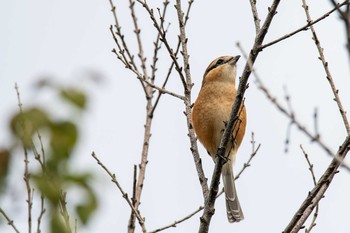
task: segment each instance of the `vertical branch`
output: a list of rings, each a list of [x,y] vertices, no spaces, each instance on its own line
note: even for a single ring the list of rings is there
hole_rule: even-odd
[[[31,233],[32,231],[32,195],[30,181],[29,167],[28,152],[27,148],[26,141],[28,141],[27,133],[26,131],[24,119],[22,119],[21,123],[22,133],[23,131],[22,138],[21,136],[24,152],[24,176],[23,178],[25,182],[27,194],[27,201],[26,199],[27,204],[28,224],[28,232]],[[23,115],[22,103],[21,102],[19,88],[16,82],[15,84],[15,88],[17,95],[18,105],[20,112],[21,115]]]
[[[157,21],[154,16],[153,11],[148,5],[146,1],[142,0],[137,0],[147,11],[152,21],[154,26],[157,30],[161,36],[161,40],[164,44],[172,60],[176,70],[184,87],[185,96],[186,96],[184,101],[186,108],[185,112],[189,134],[191,146],[191,150],[194,158],[196,167],[204,198],[206,198],[208,192],[208,188],[201,161],[198,150],[196,137],[195,136],[191,121],[191,100],[190,95],[191,89],[193,85],[191,79],[188,60],[187,45],[186,46],[187,40],[185,32],[185,24],[188,19],[188,14],[186,14],[186,20],[183,19],[184,15],[178,1],[176,5],[178,15],[180,31],[180,39],[181,45],[185,47],[182,52],[184,57],[185,70],[186,74],[186,79],[183,73],[183,69],[178,62],[176,55],[173,50],[170,46],[167,40],[166,36],[161,27]],[[190,7],[194,0],[189,0],[189,7],[187,12],[189,12]]]
[[[253,16],[254,20],[254,21],[256,32],[257,35],[260,29],[260,25],[261,19],[260,21],[256,5],[256,0],[250,0],[250,3]]]
[[[231,138],[231,134],[234,125],[238,118],[238,114],[243,100],[245,91],[247,86],[248,79],[252,71],[253,65],[260,51],[260,47],[267,33],[280,1],[281,0],[274,0],[269,10],[268,14],[262,27],[257,35],[252,49],[250,53],[241,78],[239,84],[237,91],[236,98],[231,111],[229,120],[227,124],[221,140],[220,145],[217,152],[215,166],[211,181],[210,188],[209,196],[205,205],[204,211],[201,219],[199,231],[201,233],[205,233],[209,231],[209,227],[211,219],[214,213],[215,209],[214,209],[216,197],[218,190],[219,182],[223,164],[224,164],[224,159],[223,159],[229,139]]]
[[[177,11],[180,33],[179,37],[180,39],[182,51],[181,53],[183,58],[185,76],[186,80],[186,85],[184,85],[185,103],[185,113],[187,122],[188,134],[190,141],[191,146],[190,149],[192,153],[194,159],[197,172],[202,189],[204,200],[206,201],[208,197],[209,191],[207,181],[202,165],[201,159],[199,155],[196,136],[194,130],[192,126],[191,111],[192,113],[191,106],[192,108],[191,97],[191,90],[193,86],[190,69],[189,58],[187,47],[188,38],[186,36],[184,16],[181,5],[181,0],[177,0],[175,6]],[[189,7],[193,2],[194,1],[189,1]]]
[[[315,187],[317,183],[316,178],[313,167],[313,165],[310,160],[308,155],[304,149],[302,145],[300,145],[300,147],[308,164],[310,173],[311,173],[312,178],[314,186],[315,184]],[[317,223],[315,223],[318,216],[319,204],[317,204],[315,210],[312,221],[311,222],[308,228],[305,229],[305,233],[310,233],[314,226],[315,228],[316,224]]]
[[[169,79],[171,73],[175,64],[173,60],[169,68],[168,72],[162,86],[163,89],[165,87]],[[189,1],[189,5],[186,12],[184,26],[186,26],[187,22],[188,22],[190,10],[193,3],[193,0],[191,1]],[[181,41],[179,37],[178,43],[176,49],[174,53],[174,55],[176,58],[178,54],[180,49],[181,43]],[[153,113],[158,104],[161,96],[162,94],[163,93],[159,92],[155,102],[154,104]],[[168,4],[168,1],[167,2]]]
[[[37,220],[37,233],[41,233],[41,222],[45,212],[46,212],[46,210],[44,206],[45,200],[44,202],[44,197],[45,196],[41,195],[41,205],[40,212],[39,216]]]
[[[334,96],[334,100],[336,101],[339,110],[348,135],[350,135],[350,126],[346,115],[346,111],[344,109],[338,94],[338,90],[335,85],[331,74],[329,68],[328,63],[325,58],[321,45],[315,30],[313,26],[311,24],[310,28],[313,35],[313,39],[318,50],[319,54],[319,58],[321,61],[323,65],[325,72],[327,76],[326,77],[332,90]],[[308,8],[308,7],[305,0],[302,0],[303,4],[303,8],[304,8],[308,23],[311,23],[312,21]]]
[[[142,40],[140,35],[141,31],[138,25],[137,18],[135,12],[134,5],[135,7],[135,1],[133,0],[129,0],[132,19],[133,19],[134,28],[134,32],[136,35],[136,36],[138,47],[139,53],[138,51],[138,56],[141,62],[141,66],[143,73],[144,79],[148,79],[147,71],[146,66],[146,59],[144,55],[143,49]],[[147,96],[149,93],[149,91],[147,91]]]
[[[137,167],[138,166],[134,165],[133,182],[133,194],[131,200],[133,206],[135,206],[136,200],[136,195],[137,177]],[[129,219],[128,228],[128,232],[134,232],[135,228],[135,216],[136,218],[134,211],[131,211],[131,214]]]

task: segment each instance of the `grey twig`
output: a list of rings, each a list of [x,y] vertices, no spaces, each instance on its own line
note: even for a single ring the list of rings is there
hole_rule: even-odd
[[[303,31],[308,30],[309,27],[317,23],[331,15],[333,12],[337,10],[341,7],[349,3],[349,0],[346,0],[340,4],[337,4],[334,8],[327,12],[323,15],[315,20],[311,22],[309,22],[305,25],[298,29],[279,38],[272,41],[261,46],[259,47],[262,49],[264,49],[270,46],[288,38],[295,35],[296,34]]]
[[[253,16],[254,20],[255,27],[256,33],[257,35],[260,29],[260,23],[261,21],[259,17],[256,5],[256,0],[250,0],[250,3]]]
[[[46,211],[46,208],[44,206],[45,200],[43,195],[41,195],[41,203],[40,212],[39,216],[37,220],[37,233],[41,233],[41,227],[40,229],[41,225],[42,219]]]
[[[327,61],[323,52],[324,49],[322,47],[315,30],[313,26],[311,24],[310,28],[313,36],[313,39],[318,50],[319,56],[319,58],[321,61],[326,74],[327,81],[328,81],[334,96],[334,100],[335,100],[337,104],[346,130],[348,135],[350,135],[350,126],[346,115],[346,111],[344,109],[342,104],[338,93],[339,91],[336,87],[329,69],[329,66]],[[304,8],[308,23],[311,23],[312,21],[308,8],[308,7],[305,0],[302,0],[303,4],[303,8]]]
[[[163,227],[157,229],[147,233],[154,233],[159,232],[165,230],[169,228],[175,227],[179,224],[189,219],[198,213],[202,210],[203,210],[203,208],[201,205],[197,210],[182,218],[178,220],[174,221],[174,223],[172,223]]]
[[[240,171],[239,171],[235,177],[235,180],[238,180],[246,169],[247,168],[251,166],[251,162],[257,153],[261,145],[260,143],[256,148],[255,145],[254,133],[253,132],[251,136],[252,152],[248,160],[243,165],[243,166]],[[204,206],[201,206],[197,208],[197,209],[186,216],[178,220],[174,221],[174,222],[163,227],[162,227],[148,233],[154,233],[162,231],[172,227],[175,227],[179,224],[189,219],[204,209]],[[218,194],[216,197],[217,198],[223,194],[224,190],[223,188]]]
[[[199,155],[197,144],[197,140],[195,134],[192,124],[191,114],[192,110],[191,91],[193,86],[190,69],[189,56],[187,46],[188,39],[186,35],[185,24],[186,20],[184,16],[184,12],[182,11],[181,0],[177,0],[175,7],[177,11],[180,33],[179,37],[181,45],[182,50],[181,52],[183,60],[184,66],[185,78],[186,86],[184,86],[185,104],[185,114],[187,123],[188,133],[190,140],[191,147],[190,148],[194,160],[202,191],[205,202],[207,200],[209,192],[207,181],[204,171],[202,167],[201,159]],[[189,1],[190,6],[194,1]]]
[[[312,177],[313,183],[316,187],[317,182],[316,181],[316,177],[314,172],[313,165],[310,160],[308,155],[304,149],[302,145],[300,145],[300,147],[308,164],[310,173]],[[312,229],[316,226],[316,223],[315,223],[318,216],[319,206],[319,204],[317,204],[314,213],[313,218],[308,228],[305,229],[305,233],[310,233]]]
[[[127,202],[130,207],[133,211],[136,217],[137,218],[142,229],[142,232],[146,233],[147,231],[145,225],[144,219],[139,212],[133,205],[127,194],[123,189],[116,178],[115,174],[112,174],[104,164],[99,160],[94,152],[92,152],[92,156],[105,172],[110,176],[111,180],[118,188],[122,195],[122,196]]]
[[[295,233],[299,231],[302,227],[307,219],[321,199],[323,198],[324,194],[330,185],[342,162],[346,156],[350,149],[350,136],[347,136],[342,144],[339,148],[335,157],[332,161],[315,186],[308,194],[306,198],[291,220],[288,225],[282,233]]]
[[[323,150],[325,150],[326,154],[332,157],[332,158],[339,159],[332,151],[321,139],[320,135],[318,134],[315,135],[308,130],[302,123],[298,121],[294,114],[290,112],[279,102],[277,98],[273,96],[265,85],[262,81],[257,72],[253,69],[252,70],[254,71],[252,71],[255,77],[255,82],[259,90],[261,90],[264,94],[268,100],[270,100],[273,105],[282,113],[291,120],[291,123],[295,124],[300,131],[304,133],[307,137],[309,137],[312,142],[316,142]],[[245,58],[248,59],[247,56],[245,52],[238,42],[237,45],[240,50]],[[341,166],[347,170],[350,171],[350,166],[342,162]],[[252,63],[248,60],[247,61],[248,65]]]
[[[173,50],[167,40],[165,32],[162,30],[162,26],[159,24],[154,15],[153,11],[149,6],[145,0],[137,0],[146,10],[148,13],[152,21],[154,26],[157,30],[159,33],[161,37],[161,40],[164,44],[172,60],[174,61],[175,67],[179,75],[181,81],[185,89],[187,87],[184,75],[182,71],[183,71],[183,69],[180,65],[177,60],[177,58],[173,51]]]
[[[24,151],[24,176],[23,178],[25,182],[27,194],[27,198],[26,203],[27,201],[28,227],[28,233],[32,233],[32,191],[30,181],[29,165],[28,154],[27,146],[25,141],[29,142],[29,137],[27,134],[25,123],[23,118],[21,121],[21,126],[23,134],[21,137],[22,142]],[[23,115],[22,103],[20,97],[19,87],[18,86],[16,82],[15,84],[15,88],[17,96],[19,111],[20,109],[20,114]]]
[[[20,232],[16,227],[14,224],[14,221],[10,219],[2,208],[0,208],[0,212],[4,217],[7,221],[8,225],[9,225],[13,228],[16,233],[20,233]]]

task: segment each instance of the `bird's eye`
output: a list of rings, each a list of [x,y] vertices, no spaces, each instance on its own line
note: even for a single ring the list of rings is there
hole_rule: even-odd
[[[223,59],[219,59],[216,63],[217,66],[223,64],[224,62],[224,60]]]

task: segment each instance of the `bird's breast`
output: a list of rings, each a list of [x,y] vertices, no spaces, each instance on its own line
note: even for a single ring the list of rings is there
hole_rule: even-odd
[[[220,143],[221,138],[225,127],[225,123],[228,119],[235,99],[236,91],[234,85],[223,84],[219,83],[220,84],[216,84],[208,86],[203,86],[201,90],[194,106],[192,114],[192,118],[193,126],[199,139],[203,144],[204,146],[212,156],[215,155],[217,149]]]

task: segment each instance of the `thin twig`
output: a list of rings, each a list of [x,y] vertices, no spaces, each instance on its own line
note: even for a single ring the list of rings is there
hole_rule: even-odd
[[[323,150],[325,150],[326,154],[332,157],[332,158],[339,159],[332,151],[321,139],[320,135],[318,134],[315,135],[311,133],[308,129],[297,120],[295,116],[291,113],[279,102],[277,98],[273,96],[262,81],[257,72],[253,69],[252,70],[254,71],[252,71],[255,77],[255,82],[259,90],[260,90],[265,94],[266,98],[270,100],[273,105],[282,113],[290,119],[292,123],[296,125],[298,129],[302,132],[308,137],[309,137],[312,142],[316,142]],[[237,43],[237,47],[238,47],[245,58],[247,59],[247,56],[245,52],[239,43]],[[341,166],[347,170],[350,171],[350,166],[342,162]],[[250,60],[247,60],[248,64],[250,64]]]
[[[256,5],[256,0],[250,0],[250,3],[253,16],[254,20],[255,27],[256,33],[257,35],[260,29],[260,23],[261,21],[259,17]]]
[[[134,27],[134,31],[136,36],[138,47],[138,56],[141,62],[141,66],[143,73],[143,77],[148,80],[148,78],[146,66],[146,57],[144,56],[142,40],[140,35],[141,31],[139,28],[136,15],[134,5],[135,7],[135,1],[133,0],[129,0],[129,7],[131,11],[131,15],[133,20]],[[148,92],[147,94],[149,94]]]
[[[45,196],[41,195],[41,201],[40,212],[39,216],[37,220],[37,233],[41,233],[41,227],[40,229],[41,225],[42,219],[46,211],[45,207],[44,206],[44,197]]]
[[[117,55],[118,59],[122,61],[126,67],[139,73],[138,69],[135,63],[134,58],[129,49],[125,40],[125,36],[122,34],[121,27],[118,20],[116,12],[116,8],[112,0],[109,0],[111,7],[111,11],[113,15],[115,22],[114,26],[115,26],[117,38],[114,33],[112,27],[110,29],[112,33],[114,39],[117,45],[119,50],[119,54],[113,49],[112,52],[113,52]],[[145,94],[147,97],[147,93],[146,88],[144,83],[140,80],[140,82],[143,88]],[[125,53],[126,51],[127,56],[126,58]],[[120,45],[119,41],[120,39],[121,43]]]
[[[302,145],[300,145],[300,147],[308,164],[310,173],[312,177],[313,183],[316,187],[317,182],[316,181],[316,177],[314,172],[313,165],[310,161],[308,154],[307,154]],[[314,213],[313,218],[308,228],[305,229],[305,233],[310,233],[314,226],[315,228],[316,224],[317,223],[315,223],[318,216],[319,206],[319,204],[317,204]]]
[[[146,10],[148,13],[152,21],[155,28],[156,28],[160,35],[161,36],[161,40],[164,44],[172,60],[174,61],[175,67],[179,75],[181,81],[185,89],[187,86],[184,75],[182,71],[183,69],[180,65],[177,60],[177,58],[174,53],[173,50],[167,40],[164,31],[163,31],[161,26],[156,19],[153,12],[153,9],[151,9],[145,0],[137,0]]]
[[[261,46],[260,45],[260,49],[264,49],[270,46],[288,38],[295,35],[296,34],[303,31],[308,30],[309,27],[317,23],[331,15],[331,14],[342,6],[343,6],[349,3],[349,0],[345,0],[345,1],[340,4],[339,4],[336,6],[334,8],[323,15],[315,20],[311,22],[309,22],[305,25],[298,29],[279,38],[272,41]]]
[[[252,142],[251,140],[252,146],[252,152],[248,160],[244,163],[242,168],[235,176],[235,180],[239,179],[239,178],[243,172],[244,172],[246,168],[250,167],[251,164],[250,164],[252,160],[255,156],[260,148],[261,144],[258,145],[257,148],[255,148],[254,133],[252,133]]]
[[[23,134],[21,139],[22,141],[24,152],[24,176],[23,178],[25,182],[27,194],[27,201],[26,199],[27,204],[28,224],[28,233],[32,233],[32,197],[30,179],[29,167],[28,152],[27,148],[26,141],[28,142],[29,140],[25,126],[25,123],[23,118],[20,123],[21,123],[21,126]],[[16,82],[15,84],[15,88],[17,96],[18,104],[21,116],[23,116],[23,111],[22,106],[23,106],[21,102],[19,88]]]
[[[165,230],[169,228],[175,227],[179,224],[189,219],[198,213],[202,210],[203,210],[204,207],[200,206],[197,210],[182,218],[178,220],[174,221],[174,223],[167,225],[163,227],[157,229],[150,232],[148,233],[154,233],[159,232]]]
[[[247,168],[251,166],[251,162],[257,153],[261,145],[262,144],[257,145],[259,146],[255,148],[255,144],[254,133],[252,133],[252,138],[251,142],[252,146],[252,152],[250,155],[249,159],[243,165],[241,169],[237,174],[237,176],[235,176],[235,180],[238,180],[246,169]],[[152,231],[148,233],[153,233],[162,231],[172,227],[176,227],[179,223],[184,222],[184,221],[189,219],[204,209],[204,206],[201,206],[197,208],[197,209],[186,216],[178,220],[176,220],[172,223],[165,226]],[[218,193],[219,194],[215,197],[218,198],[224,193],[224,189],[222,187],[222,190]]]
[[[161,47],[161,39],[160,41],[161,36],[158,31],[156,39],[154,43],[153,61],[151,67],[152,73],[150,78],[152,83],[154,83],[155,79],[155,76],[157,69],[158,53]],[[160,13],[161,24],[162,29],[164,26],[165,18],[169,2],[170,1],[166,0],[163,3],[163,10],[161,14]],[[167,32],[168,31],[163,29],[163,31]]]
[[[342,20],[344,21],[346,33],[347,44],[347,48],[349,57],[350,57],[350,5],[350,1],[349,0],[345,2],[349,3],[348,4],[346,9],[342,11],[339,7],[337,8],[338,12],[341,17]],[[330,0],[330,2],[336,7],[340,4],[333,0]]]
[[[170,66],[169,67],[168,72],[162,86],[162,88],[165,88],[166,85],[172,72],[173,68],[175,64],[173,60]],[[191,7],[193,3],[193,0],[190,0],[189,3],[185,17],[185,20],[184,25],[185,27],[188,21]],[[152,110],[152,114],[154,113],[155,109],[157,106],[159,102],[160,98],[162,94],[163,93],[159,92],[155,102],[154,101],[154,106]],[[176,58],[180,50],[181,43],[181,39],[179,37],[178,43],[176,49],[174,53],[174,54]]]
[[[39,153],[37,154],[38,156],[38,158],[35,158],[38,160],[42,167],[42,169],[44,169],[46,162],[46,157],[44,148],[41,135],[38,129],[37,131],[37,135],[40,143],[41,153],[41,157]],[[35,148],[34,145],[33,148]]]
[[[323,65],[326,75],[326,77],[332,90],[334,96],[334,100],[336,101],[338,107],[346,130],[348,135],[350,135],[350,126],[346,115],[346,111],[344,109],[339,96],[338,94],[338,90],[336,87],[329,69],[329,66],[327,61],[323,52],[323,49],[313,26],[310,26],[311,31],[313,36],[313,39],[318,50],[319,54],[319,58],[321,61]],[[302,0],[303,4],[303,8],[304,8],[308,23],[311,23],[312,21],[309,11],[309,7],[306,5],[306,1]]]
[[[314,110],[314,116],[313,114],[314,118],[314,127],[315,135],[316,137],[320,137],[320,135],[318,125],[318,110],[316,107]]]
[[[99,160],[94,152],[92,152],[92,156],[105,172],[111,177],[111,181],[117,186],[119,190],[122,194],[122,196],[127,202],[130,207],[133,211],[135,215],[138,220],[143,232],[146,233],[147,231],[145,226],[144,219],[139,212],[139,210],[136,210],[131,201],[128,197],[128,194],[124,191],[116,178],[115,174],[112,174],[104,164]]]
[[[134,61],[134,57],[131,53],[125,40],[125,36],[123,34],[121,30],[121,27],[118,20],[116,12],[116,8],[114,5],[112,0],[109,0],[111,6],[111,10],[113,14],[115,20],[115,24],[116,34],[119,38],[122,43],[123,44],[119,47],[123,48],[122,51],[127,53],[128,59],[124,60],[127,61],[129,58],[129,60],[128,64],[133,66],[134,70],[138,70],[136,65]]]
[[[299,231],[304,224],[307,219],[321,199],[323,198],[324,194],[333,180],[334,176],[338,171],[338,169],[346,156],[350,149],[350,136],[347,136],[342,144],[339,148],[335,157],[330,164],[311,192],[309,192],[306,198],[291,220],[288,225],[282,233],[295,233]]]
[[[186,82],[186,86],[184,86],[185,101],[185,113],[188,131],[188,135],[190,139],[190,143],[191,145],[190,149],[195,163],[196,168],[203,194],[204,200],[206,202],[209,192],[207,181],[202,165],[198,150],[197,141],[194,130],[192,126],[192,120],[191,115],[192,107],[191,96],[191,92],[193,85],[191,77],[190,67],[189,60],[189,56],[187,48],[187,44],[188,40],[186,34],[184,16],[184,12],[182,11],[181,0],[177,0],[175,7],[177,11],[178,20],[180,32],[179,39],[180,37],[181,47],[182,51],[181,52],[183,60]],[[193,4],[193,1],[190,1],[189,4]]]
[[[133,191],[131,201],[132,201],[132,205],[135,206],[136,202],[136,196],[137,178],[137,165],[134,165],[133,182]],[[134,232],[135,226],[135,215],[132,209],[131,212],[129,219],[128,226],[128,232]]]
[[[4,217],[7,221],[8,225],[9,225],[13,228],[16,233],[20,233],[20,232],[16,227],[14,224],[14,221],[10,219],[2,208],[0,208],[0,212]]]

